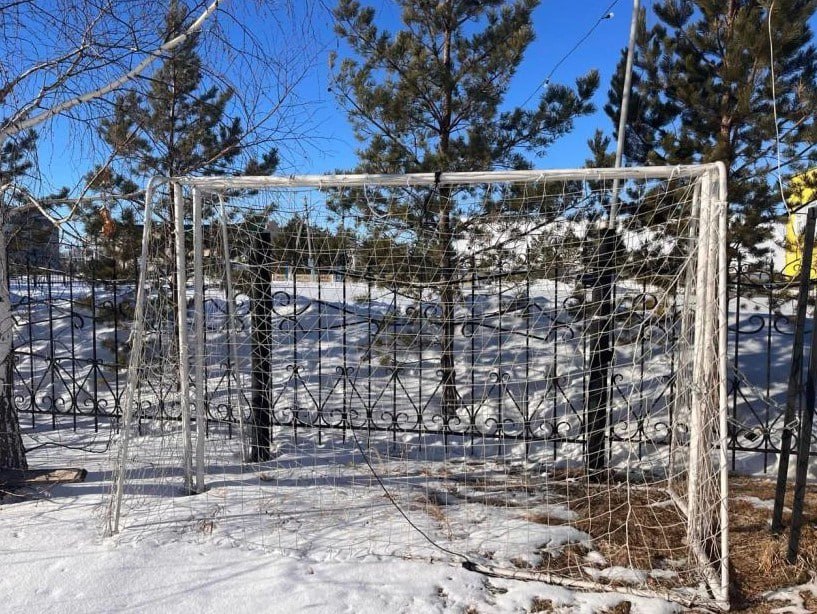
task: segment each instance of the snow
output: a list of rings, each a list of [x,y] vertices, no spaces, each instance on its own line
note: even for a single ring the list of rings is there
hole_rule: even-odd
[[[331,457],[332,463],[306,465],[296,460],[298,450],[284,441],[270,466],[235,470],[235,449],[211,465],[206,494],[190,497],[172,491],[142,492],[123,518],[124,530],[115,537],[102,537],[112,461],[106,452],[113,436],[103,428],[99,434],[81,430],[79,439],[51,431],[27,433],[29,447],[51,442],[81,444],[81,450],[48,446],[36,449],[29,457],[32,466],[79,466],[90,470],[86,483],[58,486],[16,503],[7,497],[0,502],[0,545],[5,569],[0,578],[1,610],[56,612],[224,612],[525,612],[537,600],[548,600],[558,612],[598,612],[627,599],[635,612],[679,612],[681,607],[668,602],[603,592],[582,592],[540,583],[491,578],[462,569],[456,557],[434,548],[405,520],[377,487],[359,456],[325,442],[311,450]],[[567,522],[548,526],[531,522],[511,507],[493,508],[471,502],[491,492],[477,491],[466,481],[453,493],[431,480],[399,503],[405,506],[437,506],[446,520],[436,524],[432,514],[411,516],[421,529],[455,550],[480,550],[480,544],[503,544],[504,550],[491,553],[498,561],[536,566],[543,553],[556,552],[565,544],[587,543],[587,535],[568,524],[576,513],[545,498],[537,502],[540,513]],[[383,466],[395,469],[386,485],[432,470],[440,452],[433,440],[424,444],[407,435],[395,446],[406,458],[384,456]],[[646,572],[612,565],[593,549],[585,555],[587,573],[618,584],[644,584]],[[746,363],[739,365],[750,381],[761,381],[762,361],[749,358],[762,352],[763,340],[744,335]],[[769,595],[768,600],[782,600],[781,612],[805,612],[797,587]],[[215,293],[208,295],[208,331],[218,333],[226,310]],[[147,469],[179,466],[168,447],[145,456]],[[758,453],[739,453],[737,463],[740,473],[762,473]],[[149,430],[138,442],[149,446],[174,436]],[[497,453],[485,447],[468,453],[489,466]],[[263,495],[264,482],[276,487],[289,486],[286,497]],[[554,289],[568,297],[570,288],[535,288],[546,306]],[[389,310],[391,294],[373,297],[377,310]],[[549,362],[545,347],[533,348],[532,361]],[[479,418],[483,422],[497,412],[488,399]],[[560,367],[569,372],[576,357],[565,351]],[[673,578],[671,570],[650,570],[652,579]],[[324,287],[323,301],[340,301],[338,289],[332,294]],[[421,447],[428,464],[407,458]],[[545,392],[536,392],[531,405],[544,405]],[[479,312],[496,311],[498,304],[477,304]],[[349,296],[365,295],[366,287],[348,288]],[[769,391],[779,400],[785,388],[781,383]],[[775,361],[775,382],[787,365]],[[350,341],[363,347],[363,328]],[[578,453],[563,445],[561,459]],[[764,314],[768,306],[758,298],[754,306]],[[59,323],[59,334],[67,334],[70,322]],[[113,328],[100,326],[97,334],[110,335]],[[142,487],[138,476],[128,485],[135,489]],[[530,466],[539,462],[535,445]],[[309,285],[304,285],[301,300],[310,294]],[[400,297],[400,309],[405,310],[409,301]],[[483,335],[476,344],[494,343]],[[614,411],[629,411],[619,402]],[[510,385],[522,380],[515,372]],[[512,457],[520,452],[508,444]],[[816,590],[813,583],[799,590]],[[330,318],[328,306],[321,317]],[[751,414],[740,418],[752,422]]]
[[[774,507],[774,500],[764,500],[754,496],[743,495],[736,498],[747,503],[758,509],[769,510],[771,511]],[[784,506],[783,511],[786,513],[791,513],[791,509]]]
[[[807,608],[804,595],[808,596],[813,602],[817,595],[817,576],[812,575],[811,579],[807,582],[796,586],[770,592],[765,595],[766,600],[775,603],[781,601],[789,603],[768,610],[772,614],[810,614],[814,611]]]
[[[182,530],[152,532],[138,536],[102,537],[100,532],[109,468],[107,458],[65,450],[43,449],[32,454],[32,465],[65,461],[84,465],[90,472],[85,483],[55,486],[46,492],[18,502],[4,501],[0,508],[0,541],[4,573],[0,575],[0,595],[4,596],[1,610],[68,613],[137,612],[331,612],[344,613],[427,612],[528,612],[534,599],[548,600],[562,612],[597,612],[626,599],[632,603],[634,612],[650,613],[679,612],[681,607],[663,601],[605,593],[585,593],[539,583],[488,578],[439,557],[426,556],[414,558],[374,555],[353,558],[331,557],[308,548],[293,556],[232,543],[206,524],[192,523]],[[188,502],[196,497],[177,497]]]
[[[607,581],[616,583],[637,585],[645,582],[647,577],[646,573],[641,571],[619,566],[614,566],[599,570],[589,567],[585,568],[586,573],[595,579],[603,579]]]

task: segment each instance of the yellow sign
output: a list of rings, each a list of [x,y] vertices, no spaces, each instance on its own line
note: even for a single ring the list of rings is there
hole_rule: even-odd
[[[783,274],[792,277],[796,277],[800,274],[806,215],[806,210],[811,206],[817,205],[817,178],[817,168],[792,178],[790,193],[787,200],[790,211],[786,228],[785,243],[785,265],[783,269]],[[812,254],[811,279],[817,279],[817,250]]]

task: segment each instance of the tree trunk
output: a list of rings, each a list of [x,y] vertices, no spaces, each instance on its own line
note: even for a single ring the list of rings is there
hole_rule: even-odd
[[[441,348],[440,363],[442,390],[442,414],[446,419],[455,416],[458,405],[454,359],[454,317],[456,294],[454,283],[454,269],[455,257],[453,245],[452,202],[452,187],[443,187],[439,192],[440,201],[437,234],[441,250],[440,275],[441,288],[440,295],[442,318],[440,337]],[[447,171],[452,121],[453,89],[449,86],[445,93],[440,124],[440,140],[438,150],[440,160],[443,165],[438,171]],[[442,53],[442,60],[446,73],[450,77],[452,68],[451,45],[454,18],[452,3],[447,4],[448,16],[448,25],[445,29]]]
[[[252,396],[251,401],[252,413],[249,445],[251,462],[263,462],[270,459],[272,412],[271,401],[273,390],[271,352],[270,344],[273,332],[272,251],[272,239],[269,229],[260,231],[254,241],[250,262],[257,270],[257,276],[252,282],[251,291],[251,302],[252,324],[251,332],[252,354]]]
[[[590,371],[587,385],[585,430],[586,440],[586,454],[585,465],[588,475],[598,477],[605,468],[605,445],[609,400],[610,370],[613,357],[612,341],[613,311],[614,264],[616,247],[616,229],[604,229],[598,243],[597,251],[593,255],[589,268],[593,278],[592,301],[588,315],[591,319],[588,331],[590,346]]]
[[[13,324],[9,289],[7,253],[5,232],[0,231],[0,391],[0,460],[0,468],[27,469],[27,464],[17,412],[12,400],[12,381],[13,365],[12,344]],[[0,221],[4,221],[6,215],[2,215]]]
[[[440,341],[441,348],[440,359],[440,365],[442,389],[442,415],[446,418],[455,416],[458,405],[458,397],[456,387],[456,375],[454,361],[455,312],[456,290],[454,279],[455,274],[452,225],[451,220],[451,188],[443,188],[440,193],[440,215],[438,225],[438,237],[441,249],[440,266],[440,287],[441,320]]]

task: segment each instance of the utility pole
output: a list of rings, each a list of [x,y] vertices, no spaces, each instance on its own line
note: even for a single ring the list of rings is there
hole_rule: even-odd
[[[618,210],[620,180],[616,177],[613,184],[613,191],[607,223],[602,226],[597,251],[590,264],[593,281],[592,302],[594,308],[589,329],[591,354],[587,393],[587,405],[585,429],[586,435],[586,469],[589,475],[599,475],[605,468],[604,452],[609,392],[610,370],[614,352],[612,336],[613,320],[613,295],[615,280],[615,263],[617,247],[616,221]],[[618,129],[615,168],[621,168],[632,78],[632,71],[640,0],[634,0]]]

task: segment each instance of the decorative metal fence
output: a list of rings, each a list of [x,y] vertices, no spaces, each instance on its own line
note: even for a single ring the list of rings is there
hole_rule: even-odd
[[[271,422],[299,429],[349,429],[403,433],[438,433],[445,437],[484,437],[525,444],[544,442],[558,455],[563,445],[583,445],[583,400],[566,389],[587,386],[586,382],[567,382],[558,368],[560,355],[576,352],[587,318],[582,309],[581,292],[557,292],[543,303],[532,290],[530,274],[508,273],[509,284],[481,287],[476,279],[467,288],[472,295],[458,323],[457,346],[470,365],[462,385],[469,409],[453,417],[429,403],[440,385],[438,369],[429,357],[439,306],[421,301],[405,305],[395,288],[379,288],[364,279],[329,273],[303,277],[296,272],[275,283],[270,315],[282,347],[275,357],[276,391],[269,399]],[[135,293],[134,267],[112,264],[103,271],[71,262],[57,270],[16,266],[10,281],[15,326],[13,399],[24,425],[41,428],[116,428],[124,390],[129,336]],[[772,472],[779,446],[785,390],[791,358],[795,288],[777,274],[771,262],[763,268],[737,261],[730,273],[730,320],[729,445],[732,464],[757,473]],[[647,362],[643,350],[641,363],[630,364],[626,386],[614,367],[610,382],[609,441],[626,440],[648,447],[666,442],[672,417],[654,409],[671,407],[667,400],[674,395],[673,356],[665,356],[663,372]],[[656,309],[647,288],[617,300],[616,317],[633,330],[633,356],[651,336],[673,336],[674,308]],[[230,357],[228,353],[208,366],[211,375],[205,379],[210,422],[233,426],[253,401],[228,374]],[[477,364],[475,346],[492,334],[499,343],[510,343],[519,355],[513,371],[501,364]],[[174,391],[155,383],[154,406],[140,409],[144,419],[175,419],[179,413]],[[208,336],[224,336],[228,320],[224,301],[209,295],[205,302]],[[248,297],[240,306],[238,324],[249,341],[250,306]],[[352,360],[346,349],[351,336],[360,339],[365,354]],[[485,401],[495,404],[496,417],[486,421],[476,409]],[[492,308],[479,311],[478,292],[490,297]],[[627,420],[616,419],[618,404],[627,404]],[[402,336],[415,340],[410,348],[400,346]],[[345,341],[328,347],[332,335]]]
[[[61,271],[30,266],[16,266],[9,280],[15,330],[13,342],[13,399],[22,423],[34,427],[48,420],[54,429],[69,424],[76,429],[80,417],[90,417],[96,430],[118,415],[125,384],[126,346],[133,309],[136,284],[132,277],[121,277],[115,265],[106,271],[107,275],[95,275],[94,267],[85,267],[80,263],[70,262]]]

